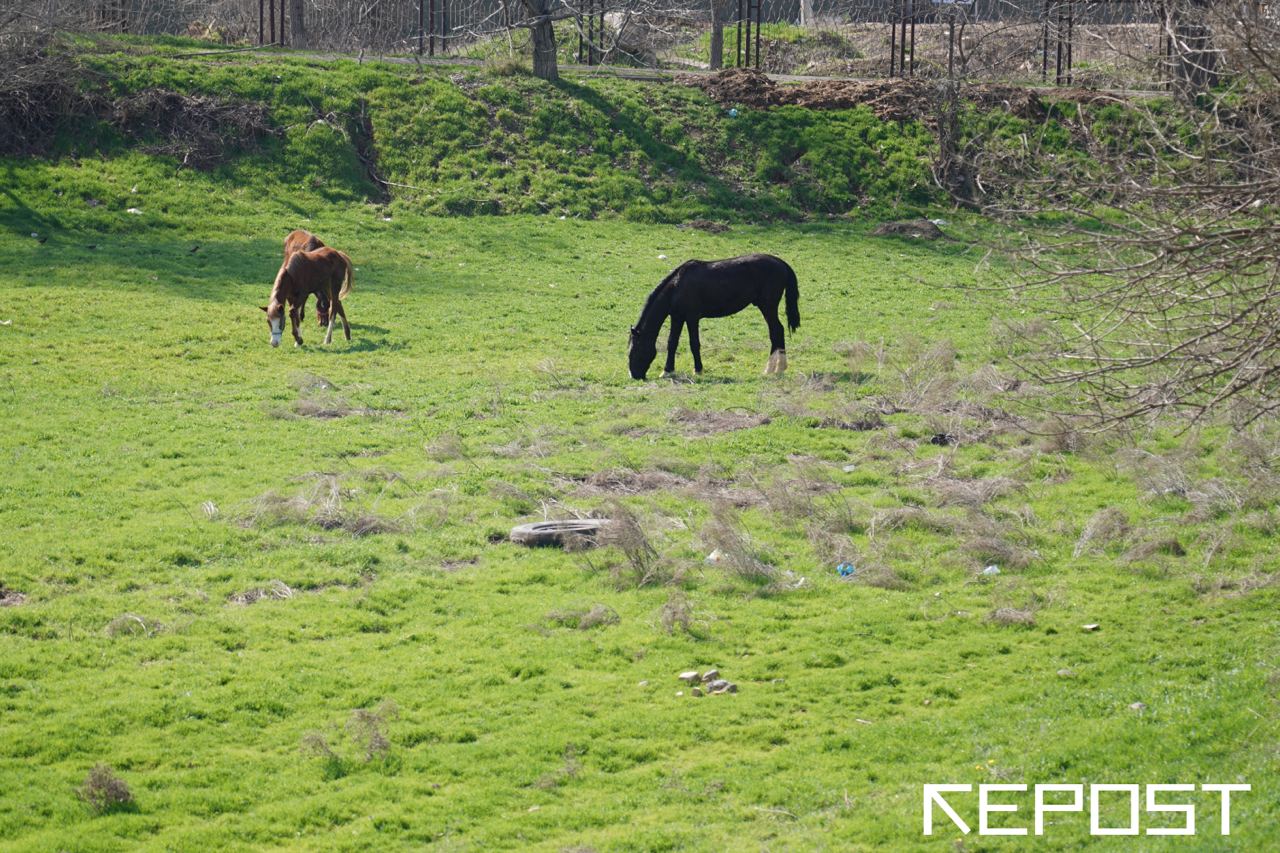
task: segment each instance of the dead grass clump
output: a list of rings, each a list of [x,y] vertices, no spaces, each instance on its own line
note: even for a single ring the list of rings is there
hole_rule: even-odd
[[[1025,569],[1034,561],[1035,553],[1000,536],[979,534],[967,540],[962,546],[962,550],[984,565],[994,564],[1002,569]]]
[[[137,808],[133,795],[125,781],[117,776],[111,768],[104,764],[98,764],[90,772],[77,792],[78,796],[95,813],[99,815],[122,811],[131,811]]]
[[[610,574],[617,588],[636,588],[663,584],[674,580],[674,574],[650,540],[636,514],[620,502],[613,502],[608,511],[612,523],[602,526],[596,540],[600,546],[614,548],[622,553],[624,561],[609,566]]]
[[[1159,536],[1139,543],[1128,550],[1123,556],[1123,560],[1130,563],[1148,560],[1160,555],[1182,557],[1186,555],[1186,550],[1175,536]]]
[[[589,609],[578,609],[556,610],[547,613],[545,618],[547,622],[553,625],[579,630],[588,630],[598,627],[620,624],[620,616],[613,608],[601,603],[593,604]]]
[[[720,554],[718,564],[730,574],[753,583],[771,583],[779,580],[779,571],[760,558],[759,554],[736,514],[728,506],[720,505],[713,508],[712,519],[702,528],[701,535],[704,546],[709,550]]]
[[[1074,454],[1082,452],[1088,445],[1088,435],[1065,420],[1056,418],[1037,424],[1030,432],[1039,436],[1039,445],[1042,452],[1049,454]]]
[[[671,472],[659,470],[646,470],[610,469],[597,472],[578,480],[578,492],[586,494],[599,494],[632,495],[660,491],[668,491],[688,485],[688,480]]]
[[[163,624],[156,620],[150,620],[132,613],[125,613],[111,620],[104,629],[106,634],[111,637],[126,636],[153,636],[163,630]]]
[[[839,417],[826,417],[819,421],[818,428],[838,429],[859,432],[883,429],[886,424],[879,410],[867,408],[860,413],[851,413],[851,416]]]
[[[903,591],[911,588],[911,584],[892,568],[884,564],[873,561],[867,561],[861,564],[854,562],[856,572],[847,579],[853,583],[893,591]]]
[[[800,471],[800,476],[788,478],[777,477],[765,480],[751,474],[747,478],[761,497],[763,504],[776,514],[790,521],[798,521],[813,517],[817,511],[816,498],[838,490],[839,486],[814,469]]]
[[[930,479],[927,483],[941,506],[961,506],[973,509],[977,509],[994,500],[1012,493],[1020,488],[1020,484],[1007,477],[997,477],[977,479],[956,478],[943,476]]]
[[[550,432],[540,429],[530,434],[521,434],[505,445],[494,446],[490,448],[494,455],[503,458],[517,459],[522,458],[544,458],[555,451],[556,446]]]
[[[18,606],[24,604],[28,598],[25,594],[12,589],[7,588],[0,584],[0,607],[5,607]]]
[[[1020,609],[1009,607],[1001,607],[994,610],[988,615],[987,620],[995,624],[1003,626],[1010,626],[1033,627],[1037,621],[1034,611],[1027,609]]]
[[[264,599],[280,600],[289,599],[294,596],[295,591],[281,581],[272,579],[267,587],[255,588],[232,594],[227,597],[228,602],[239,605],[249,605]]]
[[[343,488],[339,477],[335,474],[321,473],[312,476],[315,481],[310,489],[292,496],[283,496],[273,491],[265,493],[253,501],[250,509],[241,520],[243,526],[286,524],[311,524],[326,530],[342,530],[356,537],[401,530],[400,524],[371,513],[348,509],[345,502],[355,496],[351,490]]]
[[[868,530],[869,536],[874,539],[877,534],[907,528],[936,533],[949,534],[956,532],[960,522],[953,517],[914,506],[905,506],[877,511],[872,517]]]
[[[756,427],[770,423],[770,417],[758,413],[727,411],[701,411],[679,408],[672,414],[671,421],[681,428],[682,433],[689,437],[705,437],[726,432]]]
[[[455,433],[444,433],[432,440],[425,448],[427,456],[435,462],[444,462],[468,458],[468,454],[464,445],[460,438]]]
[[[338,389],[333,383],[324,377],[307,371],[296,371],[289,376],[289,384],[301,394],[313,394],[317,392],[333,392]]]
[[[391,745],[386,733],[386,725],[399,716],[399,708],[393,700],[385,700],[373,709],[358,709],[353,712],[346,726],[348,733],[364,753],[366,762],[384,758],[389,754]]]
[[[1194,480],[1189,471],[1193,461],[1186,452],[1180,452],[1162,455],[1143,450],[1131,450],[1121,455],[1121,466],[1129,471],[1140,488],[1156,497],[1170,497],[1187,498],[1194,488]]]
[[[667,634],[674,634],[677,630],[691,635],[694,631],[694,614],[692,605],[682,591],[673,589],[660,610],[659,617],[661,625]]]
[[[1073,549],[1073,556],[1078,557],[1087,552],[1100,552],[1108,545],[1126,538],[1130,530],[1129,521],[1126,513],[1118,508],[1111,507],[1097,511],[1087,522]]]
[[[1235,578],[1214,577],[1210,578],[1199,576],[1193,580],[1193,587],[1198,594],[1204,595],[1221,593],[1228,597],[1241,597],[1259,589],[1269,588],[1280,584],[1280,572],[1263,573],[1256,571],[1244,576]]]
[[[1249,501],[1249,495],[1216,478],[1194,484],[1184,497],[1193,505],[1187,519],[1192,522],[1202,522],[1234,514],[1243,509]]]

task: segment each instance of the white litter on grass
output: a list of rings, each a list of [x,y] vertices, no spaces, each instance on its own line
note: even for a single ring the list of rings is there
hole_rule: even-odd
[[[0,326],[9,326],[13,323],[11,319],[5,319],[7,320],[0,321]]]
[[[142,210],[134,207],[126,209],[127,214],[140,215],[144,212]]]
[[[946,225],[947,221],[944,219],[938,218],[940,219],[930,219],[929,221],[936,226]]]
[[[981,574],[985,576],[995,576],[1001,574],[1001,571],[997,565],[988,565],[982,570]]]
[[[664,260],[668,258],[668,256],[664,254],[660,254],[656,257],[660,260]]]
[[[706,558],[706,562],[711,563],[719,563],[724,559],[725,555],[720,549],[714,549]]]

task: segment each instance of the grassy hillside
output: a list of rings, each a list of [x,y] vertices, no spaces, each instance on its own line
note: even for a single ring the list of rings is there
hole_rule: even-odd
[[[647,153],[639,103],[683,100],[728,140],[737,126],[691,93],[595,82],[544,90],[563,110],[544,110],[538,83],[486,79],[475,91],[389,69],[267,61],[192,66],[147,56],[98,59],[124,92],[153,86],[265,98],[284,132],[208,171],[185,169],[102,126],[65,137],[59,159],[0,161],[0,259],[10,276],[0,318],[0,447],[8,464],[0,495],[0,848],[90,850],[211,847],[523,849],[955,849],[959,832],[920,837],[923,782],[1250,782],[1255,789],[1233,800],[1233,837],[1217,837],[1217,798],[1196,794],[1200,842],[1218,849],[1265,849],[1275,838],[1277,436],[1045,437],[1005,359],[1018,307],[970,288],[1008,273],[975,244],[989,226],[967,220],[949,229],[960,239],[929,244],[870,237],[865,221],[739,223],[723,235],[630,221],[658,196],[738,220],[790,208],[795,187],[745,180],[744,200],[682,172],[678,135]],[[790,260],[800,277],[802,330],[789,341],[790,373],[764,379],[767,335],[757,314],[703,323],[705,376],[694,381],[683,349],[676,381],[632,382],[625,374],[625,337],[647,292],[678,260],[767,250]],[[324,347],[311,319],[304,348],[271,350],[261,313],[285,232],[302,225],[356,259],[352,339]],[[528,198],[566,198],[543,216],[441,217],[419,213],[481,191],[515,201],[506,173],[468,175],[470,131],[513,138],[511,173],[529,176]],[[588,514],[634,515],[640,533],[583,554],[521,548],[503,537],[518,522]],[[603,203],[609,167],[584,175],[540,168],[577,133],[610,149],[618,181],[633,175],[617,211]],[[440,193],[378,202],[351,140],[361,98],[368,104],[384,177]],[[99,763],[130,787],[133,804],[95,812],[76,793]],[[1131,849],[1132,839],[1090,840],[1086,816],[1064,815],[1048,829],[1053,849]],[[677,673],[716,666],[738,693],[694,698]],[[526,131],[518,136],[479,104],[503,102]],[[1185,849],[1185,840],[1147,837],[1143,849]],[[956,800],[975,823],[976,796]]]

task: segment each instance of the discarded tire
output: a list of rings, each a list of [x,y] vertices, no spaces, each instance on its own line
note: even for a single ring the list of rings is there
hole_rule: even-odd
[[[579,545],[584,544],[594,544],[599,531],[608,521],[601,519],[582,519],[582,520],[548,521],[520,525],[512,529],[510,536],[512,542],[530,547],[547,546],[563,547],[567,544]]]

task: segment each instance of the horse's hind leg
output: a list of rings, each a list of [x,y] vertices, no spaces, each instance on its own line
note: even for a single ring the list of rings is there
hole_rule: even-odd
[[[341,318],[346,340],[351,340],[351,336],[350,327],[343,307],[339,299],[335,298],[333,301],[333,309]]]
[[[299,308],[296,306],[290,309],[291,330],[295,341],[295,346],[299,347],[303,345],[303,340],[299,332],[300,325]]]
[[[760,305],[760,310],[768,326],[771,345],[771,352],[764,373],[768,375],[782,374],[787,368],[785,349],[785,334],[784,329],[777,316],[777,304],[775,303],[770,309]]]

